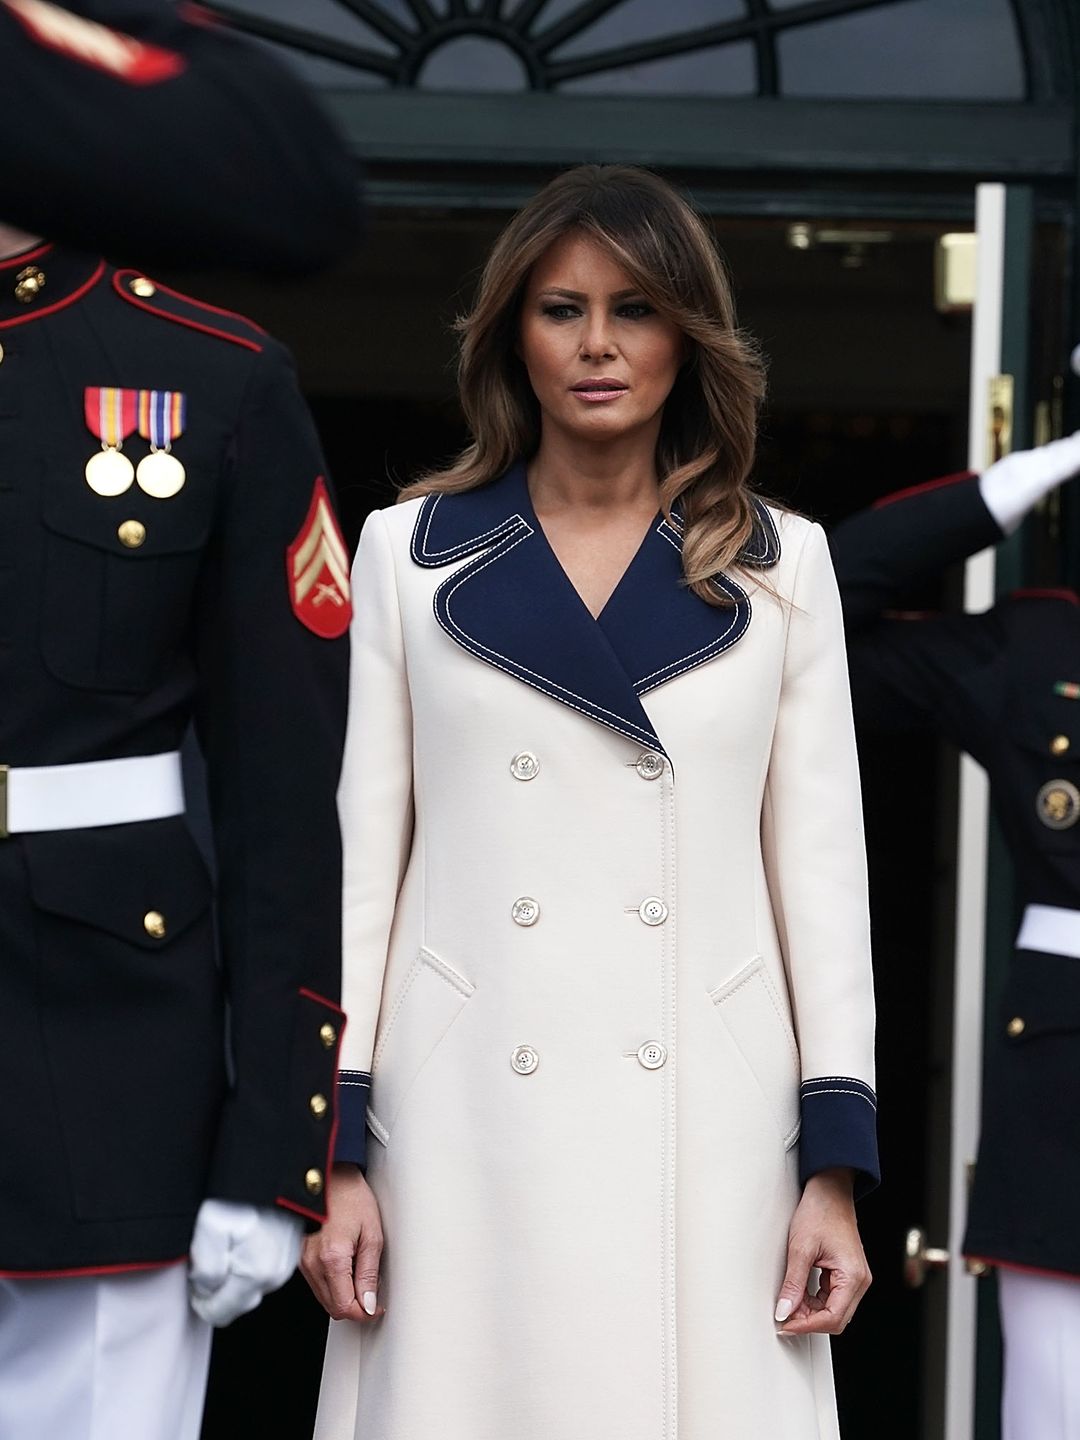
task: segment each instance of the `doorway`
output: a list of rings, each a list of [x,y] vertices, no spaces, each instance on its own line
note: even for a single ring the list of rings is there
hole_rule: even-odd
[[[896,489],[965,467],[970,332],[967,316],[938,314],[933,299],[934,248],[943,223],[875,220],[870,226],[810,216],[805,222],[756,218],[718,220],[717,232],[735,280],[741,322],[761,343],[769,362],[769,396],[756,475],[759,490],[829,525]],[[901,1274],[904,1234],[911,1224],[934,1221],[929,1198],[942,1187],[928,1171],[928,1136],[948,1115],[951,949],[946,931],[952,884],[948,826],[955,766],[933,740],[861,736],[870,859],[879,1020],[879,1098],[884,1186],[862,1204],[860,1217],[875,1282],[855,1325],[834,1347],[844,1440],[922,1440],[922,1394],[938,1346],[924,1293],[904,1290]],[[247,313],[292,348],[322,437],[351,545],[370,509],[392,503],[396,486],[451,456],[465,438],[454,398],[453,318],[466,307],[484,257],[506,216],[495,211],[376,211],[363,251],[335,273],[282,287],[215,277],[165,277],[215,303]],[[309,1434],[326,1324],[301,1280],[218,1336],[203,1440],[225,1440],[241,1412],[252,1432],[291,1439]]]

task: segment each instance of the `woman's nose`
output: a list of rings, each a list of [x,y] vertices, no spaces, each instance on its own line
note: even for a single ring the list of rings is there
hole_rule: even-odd
[[[616,351],[615,341],[611,332],[610,319],[605,313],[591,313],[587,318],[587,323],[582,337],[580,353],[582,359],[591,360],[609,359],[614,358]]]

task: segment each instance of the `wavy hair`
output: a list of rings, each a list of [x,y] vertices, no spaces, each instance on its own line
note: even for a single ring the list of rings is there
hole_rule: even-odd
[[[664,407],[656,454],[662,511],[668,516],[678,501],[683,527],[683,567],[686,584],[711,605],[731,603],[710,581],[716,573],[736,566],[757,522],[748,483],[755,452],[758,413],[764,393],[764,370],[755,344],[738,329],[730,283],[710,233],[690,204],[660,177],[638,167],[583,165],[559,175],[514,216],[499,236],[484,268],[473,308],[456,323],[460,336],[458,379],[460,400],[472,440],[448,467],[423,474],[402,490],[400,500],[431,493],[458,493],[498,479],[516,460],[532,458],[540,442],[541,412],[516,346],[524,291],[532,267],[558,237],[577,230],[602,245],[654,307],[682,330],[689,353]]]

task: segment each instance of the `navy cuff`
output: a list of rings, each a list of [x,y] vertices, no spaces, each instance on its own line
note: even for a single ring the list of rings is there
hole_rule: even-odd
[[[371,1077],[368,1072],[340,1069],[338,1077],[337,1101],[338,1105],[338,1126],[334,1150],[334,1162],[353,1162],[363,1169],[366,1161],[367,1135],[367,1109],[371,1086]]]
[[[833,1168],[852,1168],[855,1172],[855,1196],[860,1197],[876,1187],[880,1179],[876,1126],[876,1096],[872,1088],[856,1078],[831,1076],[805,1080],[801,1087],[800,1179],[803,1184],[816,1173]]]

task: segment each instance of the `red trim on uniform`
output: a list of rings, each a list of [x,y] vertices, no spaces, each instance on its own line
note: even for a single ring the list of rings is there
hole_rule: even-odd
[[[326,1006],[334,1010],[344,1018],[345,1013],[341,1006],[327,998],[313,991],[306,987],[300,987],[299,994],[304,997],[313,1000]]]
[[[36,309],[29,313],[6,320],[0,320],[0,329],[8,329],[37,320],[71,305],[80,299],[97,284],[105,270],[105,263],[102,259],[88,280],[73,292],[51,305]]]
[[[103,1266],[70,1268],[50,1270],[0,1270],[0,1278],[11,1279],[28,1279],[71,1278],[95,1276],[103,1276],[167,1268],[187,1261],[187,1254],[170,1260],[149,1262],[134,1262]]]
[[[1070,588],[1022,588],[1011,592],[1010,598],[1019,599],[1053,599],[1062,600],[1075,605],[1080,605],[1080,596]]]
[[[1011,1270],[1019,1272],[1043,1276],[1047,1278],[1058,1278],[1071,1280],[1080,1284],[1080,1273],[1055,1270],[1008,1261],[1000,1260],[988,1256],[974,1255],[969,1255],[965,1253],[963,1259],[985,1264],[998,1268]]]
[[[870,509],[876,510],[913,496],[967,481],[975,477],[976,472],[964,471],[942,477],[917,485],[909,487],[881,498],[874,502]]]
[[[328,1217],[328,1210],[324,1208],[323,1212],[316,1212],[311,1209],[279,1196],[276,1200],[275,1204],[313,1220],[320,1225],[325,1223]]]
[[[87,68],[99,71],[133,86],[150,86],[173,78],[187,70],[187,61],[182,54],[137,39],[133,36],[66,10],[48,0],[2,0],[6,7],[33,42]],[[116,53],[110,58],[103,53],[101,42],[107,35],[113,40]]]
[[[258,353],[262,352],[263,346],[257,341],[201,322],[189,316],[182,315],[153,305],[146,300],[133,294],[126,284],[122,283],[122,277],[139,277],[141,272],[133,269],[114,272],[112,284],[118,295],[129,303],[147,312],[213,336],[230,341]],[[202,302],[154,281],[157,290],[185,303],[237,321],[264,335],[268,333],[244,316]]]
[[[0,259],[0,271],[11,268],[21,267],[41,257],[51,251],[54,247],[51,242],[46,242],[36,246],[30,250],[21,252],[11,257]]]

